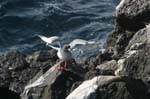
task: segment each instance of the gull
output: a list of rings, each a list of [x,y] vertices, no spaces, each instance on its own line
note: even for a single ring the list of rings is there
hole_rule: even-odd
[[[63,48],[61,47],[57,48],[59,47],[55,47],[49,44],[48,46],[56,50],[57,50],[57,55],[60,60],[62,60],[62,62],[65,62],[64,66],[60,66],[61,62],[57,67],[57,70],[64,70],[62,69],[67,70],[68,70],[67,67],[67,61],[73,60],[72,59],[72,54],[70,50],[69,51],[70,47],[71,46],[65,45],[64,44]]]
[[[42,39],[41,37],[41,39],[47,43],[47,47],[48,46],[56,50],[57,51],[57,55],[60,60],[62,60],[62,62],[65,62],[64,66],[60,66],[61,62],[57,67],[58,70],[64,70],[62,69],[67,70],[68,70],[67,67],[67,61],[69,61],[73,59],[72,56],[72,50],[78,45],[85,45],[96,44],[100,44],[100,42],[94,41],[89,41],[81,39],[75,39],[71,42],[68,44],[66,44],[62,47],[61,43],[59,39],[59,37],[56,39],[50,39],[53,37],[49,37],[49,38],[51,42],[48,42],[47,37],[46,38],[47,39]],[[54,42],[58,42],[59,46],[60,47],[56,47],[51,44]],[[45,36],[41,36],[44,37],[45,38]]]
[[[59,59],[65,62],[65,65],[64,66],[60,66],[61,62],[57,67],[57,69],[60,70],[64,70],[62,69],[69,70],[67,69],[68,65],[67,67],[67,61],[72,60],[73,60],[72,56],[72,52],[71,52],[76,46],[81,45],[85,45],[96,44],[100,44],[100,42],[94,41],[89,41],[81,39],[74,39],[73,41],[68,44],[66,44],[62,47],[58,47],[60,48],[56,47],[55,47],[51,45],[47,45],[50,47],[56,50],[57,50],[57,55]]]

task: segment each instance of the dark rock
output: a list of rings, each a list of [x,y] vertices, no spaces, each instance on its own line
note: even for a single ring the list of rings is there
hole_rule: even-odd
[[[81,60],[80,64],[82,64],[86,67],[83,67],[89,69],[87,70],[95,69],[97,65],[101,64],[107,61],[112,60],[112,56],[113,54],[108,52],[108,51],[103,52],[105,53],[100,53],[96,55],[88,57],[83,57],[85,58],[79,59]]]
[[[48,90],[51,92],[51,99],[65,99],[65,97],[69,94],[73,84],[74,83],[78,81],[80,81],[83,79],[81,77],[71,72],[62,72],[62,73],[51,86],[52,86],[51,89],[52,90]]]
[[[0,87],[0,99],[21,99],[19,94],[14,92],[10,90],[9,89],[9,88],[4,87]]]
[[[148,88],[141,80],[135,79],[131,79],[129,78],[128,80],[116,82],[112,82],[108,84],[103,85],[100,87],[99,88],[97,91],[97,98],[95,99],[149,99],[148,92]]]
[[[104,75],[110,74],[110,75],[114,74],[112,70],[108,70],[104,71],[106,70],[101,71],[96,68],[97,66],[98,65],[108,61],[112,59],[111,56],[112,58],[112,53],[110,53],[107,51],[103,52],[105,53],[99,53],[98,55],[87,57],[83,59],[82,58],[80,63],[85,70],[86,70],[85,77],[84,76],[85,80],[90,79],[91,79],[96,76],[102,74],[106,74]]]
[[[116,54],[115,55],[116,57],[120,57],[124,54],[124,50],[128,44],[130,40],[137,31],[145,27],[147,22],[148,25],[150,18],[150,1],[148,0],[143,0],[145,1],[139,0],[121,0],[122,4],[121,4],[117,7],[116,14],[116,24],[115,31],[111,34],[108,37],[107,42],[107,46],[115,47]]]
[[[0,56],[0,64],[1,66],[9,69],[10,70],[16,70],[14,71],[18,70],[21,70],[28,67],[28,64],[25,59],[25,56],[19,52],[15,50],[11,51],[4,53]]]
[[[70,90],[70,93],[74,91],[72,90],[75,90],[82,82],[83,81],[78,81],[74,83],[73,84]]]
[[[11,76],[11,72],[7,69],[9,68],[0,68],[0,82],[1,80],[0,86],[7,87],[9,87],[10,82],[11,78],[10,80]]]
[[[49,51],[40,51],[36,52],[31,55],[30,55],[26,58],[29,63],[31,63],[33,61],[39,62],[43,62],[49,60],[50,59],[54,61],[56,61],[58,58],[56,52],[56,50],[53,50],[53,49]]]
[[[58,58],[56,54],[56,51],[55,50],[51,50],[49,51],[41,51],[35,52],[32,54],[28,56],[27,56],[26,60],[29,62],[29,67],[32,68],[38,68],[42,70],[43,70],[43,72],[47,71],[51,66],[55,64]]]
[[[124,74],[125,74],[135,78],[148,79],[150,75],[150,38],[149,40],[150,34],[150,27],[146,27],[148,28],[145,28],[137,32],[131,40],[129,44],[126,49],[126,53],[131,53],[128,55],[125,54],[123,57],[126,57],[123,65],[124,69],[123,75]]]
[[[139,0],[122,0],[123,3],[118,8],[116,14],[116,26],[115,31],[111,34],[109,36],[107,40],[107,46],[110,47],[114,47],[114,55],[111,57],[116,59],[118,68],[115,72],[115,75],[117,71],[119,75],[129,75],[127,76],[134,78],[132,79],[131,79],[119,82],[114,82],[107,84],[104,85],[106,86],[100,86],[97,92],[97,99],[148,99],[150,98],[149,91],[148,91],[150,84],[149,86],[150,62],[150,56],[149,58],[150,50],[150,29],[149,24],[146,28],[146,23],[149,23],[150,17],[150,1],[148,0],[143,0],[145,1]],[[101,66],[106,63],[103,63]]]
[[[69,94],[72,89],[72,87],[75,82],[82,81],[84,76],[83,75],[84,69],[76,64],[68,63],[69,67],[67,67],[71,70],[67,71],[58,71],[56,68],[59,63],[52,67],[47,71],[43,74],[36,76],[37,77],[32,79],[34,80],[30,80],[30,83],[26,86],[23,95],[22,93],[22,98],[24,99],[26,97],[33,97],[33,99],[39,98],[42,99],[65,99],[65,97]],[[29,92],[26,90],[29,90],[30,91],[28,95],[24,94],[24,93]],[[40,82],[40,84],[35,82]],[[77,67],[77,68],[74,67],[78,66]],[[28,87],[31,86],[33,87]]]
[[[106,62],[97,66],[96,68],[98,71],[98,75],[114,75],[114,71],[117,69],[117,61],[113,60]]]
[[[150,1],[148,0],[123,0],[124,1],[122,5],[116,10],[116,23],[122,30],[137,31],[140,29],[144,28],[145,27],[145,23],[149,23],[150,17]]]
[[[102,64],[103,62],[107,61],[112,60],[112,53],[110,53],[106,51],[106,52],[98,54],[96,57],[96,65]]]
[[[86,80],[91,79],[99,74],[98,72],[100,72],[95,70],[97,69],[92,69],[94,70],[88,70],[90,71],[86,72],[84,79]]]
[[[128,44],[130,40],[133,36],[135,33],[135,32],[126,31],[122,30],[118,30],[120,31],[116,31],[109,35],[107,41],[107,45],[108,47],[112,47],[113,45],[114,53],[113,58],[115,59],[116,58],[117,59],[121,57],[124,53],[124,50]]]
[[[148,92],[148,87],[142,80],[138,79],[131,78],[127,76],[97,76],[90,80],[85,81],[70,94],[68,95],[66,99],[75,99],[80,97],[80,99],[149,99]]]
[[[28,63],[26,60],[27,57],[29,57],[17,51],[13,50],[14,51],[10,51],[2,53],[1,52],[0,59],[0,86],[3,87],[7,87],[12,90],[20,94],[24,89],[24,87],[27,83],[31,79],[39,72],[42,71],[43,73],[49,69],[55,62],[56,60],[51,59],[55,56],[52,56],[48,58],[46,58],[41,61],[41,58],[45,56],[43,55],[49,55],[49,53],[48,51],[40,52],[43,54],[39,54],[39,53],[35,55],[35,54],[32,56],[36,55],[34,56],[42,57],[36,60],[33,58],[33,60]]]
[[[146,46],[147,45],[149,45],[150,43],[150,38],[149,40],[150,35],[149,31],[150,33],[150,26],[147,27],[138,31],[130,41],[126,49],[126,52],[128,50],[139,50],[147,47]],[[148,49],[150,47],[148,46],[147,46]],[[133,48],[134,45],[134,49]]]

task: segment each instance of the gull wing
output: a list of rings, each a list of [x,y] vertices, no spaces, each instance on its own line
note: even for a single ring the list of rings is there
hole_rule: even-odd
[[[50,44],[54,42],[59,41],[59,37],[58,36],[54,36],[48,37],[40,35],[36,35],[39,37],[41,37],[39,38],[48,44]]]
[[[53,45],[48,44],[47,46],[48,46],[58,51],[59,49],[60,51],[60,48],[52,46]]]
[[[72,49],[78,45],[82,45],[95,44],[99,44],[101,42],[93,41],[89,41],[81,39],[75,39],[70,43],[69,44],[70,48]]]

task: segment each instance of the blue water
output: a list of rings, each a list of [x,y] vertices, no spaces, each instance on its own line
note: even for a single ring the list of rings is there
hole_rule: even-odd
[[[27,53],[32,52],[37,50],[48,49],[45,45],[40,39],[35,36],[35,34],[39,34],[47,36],[51,36],[55,35],[60,36],[63,43],[67,43],[76,38],[80,38],[88,40],[91,39],[101,40],[103,42],[105,41],[107,36],[114,28],[114,18],[115,8],[119,0],[0,0],[0,52],[12,49],[17,49],[19,50]]]

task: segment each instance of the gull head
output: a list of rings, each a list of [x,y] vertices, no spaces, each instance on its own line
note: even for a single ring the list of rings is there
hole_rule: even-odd
[[[68,46],[67,44],[63,46],[64,51],[65,50],[69,50],[71,48],[69,44]]]

